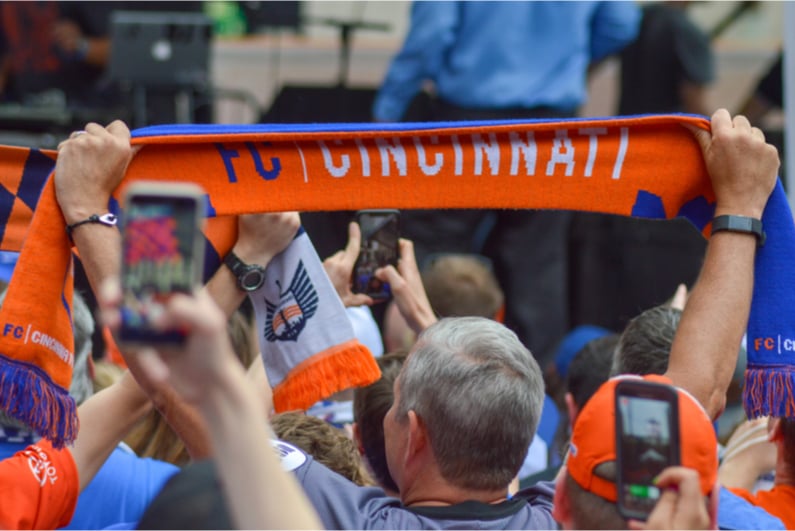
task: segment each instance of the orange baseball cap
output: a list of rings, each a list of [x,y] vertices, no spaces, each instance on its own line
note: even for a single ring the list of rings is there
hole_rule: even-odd
[[[617,487],[615,482],[598,476],[593,472],[599,464],[616,460],[615,397],[615,387],[622,378],[641,378],[636,376],[620,376],[606,381],[589,400],[577,417],[572,433],[569,453],[566,463],[567,472],[581,488],[612,502],[617,502]],[[713,426],[702,406],[686,391],[676,388],[678,398],[681,465],[699,472],[701,490],[704,495],[709,494],[716,483],[718,467],[717,442]],[[671,385],[671,380],[660,375],[648,375],[641,377],[646,381]]]

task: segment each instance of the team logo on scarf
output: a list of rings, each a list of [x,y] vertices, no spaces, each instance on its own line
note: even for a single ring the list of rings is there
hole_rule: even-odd
[[[280,301],[276,305],[265,298],[267,311],[264,334],[268,342],[281,341],[296,341],[299,335],[304,328],[308,319],[314,315],[318,307],[319,299],[316,291],[307,273],[302,261],[299,261],[295,274],[288,289],[280,294]],[[281,290],[281,284],[276,280],[277,287]]]

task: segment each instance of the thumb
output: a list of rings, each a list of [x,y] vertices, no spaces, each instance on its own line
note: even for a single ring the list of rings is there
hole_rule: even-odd
[[[694,126],[690,124],[684,124],[682,125],[691,131],[699,145],[701,147],[702,153],[706,154],[711,144],[712,138],[711,132],[707,130]]]

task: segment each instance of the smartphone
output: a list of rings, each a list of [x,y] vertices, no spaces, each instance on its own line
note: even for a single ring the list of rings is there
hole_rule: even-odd
[[[123,200],[122,231],[122,272],[121,279],[123,296],[119,337],[121,343],[127,345],[158,344],[182,344],[186,336],[181,330],[156,330],[152,324],[153,318],[162,311],[163,305],[174,292],[189,293],[200,285],[204,258],[204,237],[202,232],[205,215],[204,191],[198,186],[188,183],[159,183],[142,181],[131,184],[126,190]]]
[[[398,210],[361,210],[356,213],[356,220],[361,230],[361,244],[359,256],[354,268],[352,283],[354,292],[365,294],[376,300],[384,300],[391,297],[391,292],[389,284],[375,277],[375,270],[390,264],[396,267],[398,256],[399,222],[400,215]]]
[[[678,397],[674,388],[667,385],[639,380],[628,379],[618,382],[615,393],[616,430],[618,473],[618,508],[623,517],[645,521],[660,497],[662,491],[653,484],[653,479],[666,468],[680,464],[680,437],[679,430]]]

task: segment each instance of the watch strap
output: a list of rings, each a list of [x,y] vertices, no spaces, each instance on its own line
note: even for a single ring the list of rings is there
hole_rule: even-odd
[[[230,269],[237,279],[238,286],[242,291],[249,292],[254,291],[260,288],[264,282],[265,276],[265,268],[259,265],[253,264],[247,264],[240,259],[231,249],[223,259],[224,264]],[[260,275],[258,282],[254,285],[247,284],[246,280],[253,273]]]
[[[735,215],[721,215],[714,218],[712,222],[712,233],[724,231],[752,234],[757,237],[757,245],[761,247],[765,244],[766,235],[763,229],[762,221],[758,219],[750,217]]]

